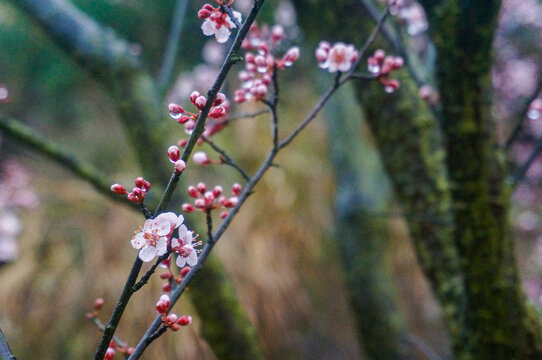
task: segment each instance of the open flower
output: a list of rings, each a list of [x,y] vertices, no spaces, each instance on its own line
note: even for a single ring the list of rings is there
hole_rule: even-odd
[[[235,23],[230,19],[229,15],[221,11],[221,9],[215,8],[208,4],[205,4],[198,14],[201,19],[205,19],[201,27],[201,28],[205,36],[210,36],[214,35],[216,39],[219,43],[224,43],[228,40],[231,33],[230,29],[236,28]],[[241,12],[232,11],[234,17],[240,24],[242,17]]]
[[[332,73],[339,71],[344,72],[349,71],[358,58],[359,54],[353,45],[346,44],[339,42],[330,47],[328,42],[321,42],[315,54],[320,63],[320,67]]]
[[[171,247],[172,245],[172,250],[178,253],[176,263],[179,267],[183,267],[186,265],[193,266],[197,264],[198,259],[197,254],[197,250],[193,247],[195,246],[194,239],[192,231],[189,231],[185,225],[181,225],[178,230],[179,238],[172,238]]]
[[[182,215],[178,216],[170,211],[159,215],[154,219],[147,220],[144,225],[136,234],[131,241],[133,247],[139,250],[139,257],[142,261],[147,262],[151,261],[156,256],[160,256],[166,253],[169,239],[174,229],[178,227],[183,223],[184,219]]]

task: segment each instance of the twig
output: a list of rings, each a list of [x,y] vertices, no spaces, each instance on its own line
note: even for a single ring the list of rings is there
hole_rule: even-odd
[[[121,295],[109,320],[104,329],[104,333],[103,334],[94,356],[94,360],[102,360],[118,325],[130,298],[134,292],[132,288],[137,280],[137,278],[142,266],[142,261],[137,254],[136,256],[130,272],[123,289]]]
[[[212,233],[213,227],[212,219],[211,210],[208,210],[205,212],[206,214],[207,230],[208,242],[213,242],[214,244],[214,238]]]
[[[507,140],[505,144],[505,150],[509,150],[511,146],[521,132],[522,129],[529,110],[529,106],[532,102],[532,101],[536,99],[542,90],[542,81],[540,81],[534,91],[530,96],[526,98],[523,108],[512,131],[510,136]]]
[[[24,124],[20,121],[0,114],[0,130],[8,136],[22,143],[32,150],[54,161],[74,173],[77,177],[88,182],[101,194],[113,200],[137,209],[137,205],[127,200],[126,196],[120,196],[112,192],[110,188],[112,182],[108,181],[104,175],[90,164],[78,159],[70,152],[62,148],[57,144],[44,138],[37,132]]]
[[[525,177],[528,171],[536,159],[542,151],[542,136],[538,138],[538,139],[532,152],[527,160],[524,164],[516,173],[512,178],[511,182],[512,188],[515,188]]]
[[[250,181],[250,176],[229,156],[225,150],[221,148],[209,138],[203,135],[201,136],[202,140],[211,146],[211,148],[221,155],[221,156],[223,163],[232,167],[237,170],[240,174],[246,181]]]
[[[274,65],[274,69],[272,77],[273,90],[272,97],[270,103],[265,103],[267,104],[271,114],[271,127],[273,146],[276,150],[278,147],[278,124],[277,109],[277,105],[279,98],[278,73],[277,68],[275,63]]]
[[[351,79],[371,80],[374,80],[378,78],[378,75],[367,74],[363,73],[355,73],[351,74]]]
[[[146,284],[161,262],[168,258],[171,253],[170,249],[166,253],[157,258],[155,262],[151,267],[132,288],[132,292],[136,292],[137,291]]]
[[[186,11],[190,0],[177,0],[171,25],[166,47],[166,50],[164,54],[162,64],[156,81],[159,88],[163,90],[168,85],[168,81],[171,75],[177,54],[185,21]]]
[[[250,113],[240,113],[229,116],[224,121],[224,123],[227,123],[231,121],[248,118],[253,118],[266,113],[269,111],[267,108]]]
[[[103,332],[105,330],[105,326],[97,317],[93,317],[89,319],[95,324],[97,328]],[[115,343],[116,344],[120,347],[122,348],[127,347],[127,343],[116,336],[113,336],[112,338]]]
[[[0,330],[0,359],[5,360],[15,360],[16,358],[13,354],[9,346],[1,329]]]

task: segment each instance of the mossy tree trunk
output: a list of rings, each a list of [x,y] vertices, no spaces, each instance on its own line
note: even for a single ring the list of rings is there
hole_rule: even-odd
[[[442,97],[442,125],[437,121],[433,114],[417,95],[417,87],[404,71],[397,72],[402,87],[393,94],[385,94],[380,83],[357,83],[358,98],[366,112],[366,119],[378,143],[382,159],[404,211],[420,263],[442,307],[456,358],[461,359],[542,359],[542,334],[539,317],[529,306],[523,293],[509,233],[508,214],[510,193],[502,153],[495,139],[495,126],[490,117],[490,88],[491,46],[500,1],[423,1],[429,16],[431,37],[437,49],[436,82]],[[350,41],[360,45],[366,33],[358,32],[369,20],[361,11],[361,5],[346,1],[335,1],[331,10],[314,11],[329,4],[325,1],[296,1],[304,13],[309,6],[311,15],[321,20],[317,23],[302,15],[309,33],[322,34],[322,23],[330,41]]]

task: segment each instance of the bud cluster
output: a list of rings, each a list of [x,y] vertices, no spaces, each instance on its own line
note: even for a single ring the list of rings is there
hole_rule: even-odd
[[[170,304],[170,299],[168,295],[164,294],[160,298],[156,305],[156,309],[159,314],[162,315],[162,321],[164,326],[170,328],[174,331],[178,331],[180,326],[186,326],[191,324],[192,320],[191,316],[186,315],[179,317],[175,314],[167,314]]]
[[[333,47],[328,41],[321,41],[318,46],[315,52],[315,56],[319,64],[319,68],[325,69],[331,73],[338,72],[336,71],[345,72],[350,71],[353,65],[357,61],[359,54],[355,47],[353,45],[340,42],[333,44]]]
[[[208,99],[197,91],[193,91],[190,96],[190,100],[197,109],[197,113],[192,113],[187,111],[180,105],[173,103],[169,104],[168,108],[170,112],[171,117],[179,123],[184,125],[187,134],[191,134],[196,124],[197,119],[200,113],[205,107]],[[205,125],[209,128],[203,135],[210,136],[220,130],[224,127],[224,120],[229,110],[229,103],[226,97],[223,93],[218,93],[208,113],[208,117],[216,122],[215,124],[210,123]]]
[[[242,189],[241,185],[237,183],[233,184],[231,192],[233,196],[229,197],[222,196],[223,190],[222,186],[215,186],[212,191],[208,191],[205,183],[201,182],[195,186],[188,186],[188,195],[195,199],[194,204],[186,203],[181,206],[184,212],[203,211],[208,211],[221,208],[232,208],[236,206],[238,202],[238,197],[240,194]],[[221,217],[224,218],[228,215],[227,211],[221,212]]]
[[[146,194],[149,190],[152,184],[141,177],[137,177],[135,181],[135,187],[129,194],[124,186],[118,183],[111,186],[111,191],[117,194],[122,195],[127,195],[127,199],[132,202],[142,203],[144,199]]]
[[[229,38],[232,28],[236,28],[235,24],[224,9],[225,6],[231,7],[234,1],[232,0],[226,5],[226,2],[222,0],[216,0],[220,5],[220,7],[216,8],[209,4],[204,4],[198,13],[198,17],[203,20],[205,20],[201,27],[201,28],[205,36],[214,36],[219,43],[225,43]],[[242,18],[241,13],[235,11],[231,11],[236,20],[240,23]]]
[[[368,58],[368,69],[371,74],[378,78],[378,81],[384,85],[386,92],[391,93],[398,89],[399,85],[399,81],[396,79],[391,79],[390,74],[395,70],[400,69],[404,65],[404,61],[402,57],[387,56],[383,50],[377,49],[373,55]]]
[[[106,351],[104,358],[104,360],[112,360],[114,357],[117,349],[126,359],[128,357],[134,352],[135,348],[133,347],[124,346],[120,346],[115,343],[115,341],[111,341]]]
[[[239,78],[242,84],[241,88],[235,91],[235,95],[234,102],[239,103],[247,101],[257,101],[265,98],[275,70],[291,67],[295,61],[299,58],[299,47],[290,47],[281,58],[277,58],[272,54],[278,52],[278,47],[285,38],[285,33],[284,28],[280,25],[275,25],[271,30],[266,26],[259,27],[255,22],[250,28],[249,32],[246,37],[241,46],[247,52],[245,55],[245,69],[238,74]],[[255,53],[247,51],[253,51],[257,53]]]

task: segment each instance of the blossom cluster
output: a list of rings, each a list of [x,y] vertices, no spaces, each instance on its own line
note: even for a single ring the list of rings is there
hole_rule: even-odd
[[[144,226],[140,228],[132,238],[131,243],[134,248],[139,250],[139,257],[142,261],[147,262],[151,261],[157,256],[161,256],[167,253],[169,249],[178,254],[176,263],[180,268],[186,265],[193,266],[197,263],[197,251],[194,246],[201,244],[196,242],[192,232],[183,224],[185,218],[181,215],[178,216],[170,211],[159,215],[154,219],[147,219]]]
[[[169,308],[170,304],[170,299],[168,295],[164,294],[160,298],[156,305],[156,310],[162,317],[163,326],[171,328],[171,330],[175,331],[179,330],[179,326],[186,326],[192,323],[192,317],[188,315],[184,315],[180,317],[173,313],[168,315],[167,312]]]
[[[230,7],[234,1],[231,1],[227,6],[224,1],[217,0],[221,7],[216,8],[209,4],[205,4],[198,12],[198,17],[204,21],[201,28],[205,36],[214,36],[219,43],[225,43],[229,38],[232,28],[236,28],[235,22],[240,23],[242,19],[242,14],[236,11],[231,11],[236,21],[233,21],[225,11],[224,7],[226,6]]]
[[[186,111],[182,106],[172,102],[168,107],[171,117],[179,123],[184,125],[187,134],[191,134],[196,124],[197,119],[200,113],[205,107],[208,99],[197,91],[193,91],[190,96],[190,101],[197,109],[196,113]],[[210,136],[220,130],[224,127],[224,120],[229,110],[229,103],[226,97],[223,93],[218,93],[209,111],[208,116],[212,121],[206,123],[207,128],[203,135]]]
[[[281,58],[273,55],[279,51],[279,46],[285,38],[285,33],[284,28],[280,25],[275,25],[271,30],[266,26],[259,27],[255,22],[250,28],[246,37],[241,46],[246,51],[245,58],[245,67],[243,71],[240,71],[238,76],[242,84],[241,88],[235,91],[234,102],[241,103],[248,101],[257,101],[265,98],[273,76],[276,70],[290,68],[299,57],[299,48],[295,46],[288,49]]]
[[[117,194],[122,195],[127,195],[127,199],[132,202],[139,203],[143,202],[146,194],[150,189],[151,183],[147,181],[142,177],[138,177],[134,182],[135,186],[131,192],[129,193],[123,185],[116,183],[111,186],[111,191]]]
[[[223,187],[218,185],[214,187],[212,191],[208,191],[205,183],[201,182],[194,186],[188,186],[188,195],[193,198],[195,198],[194,205],[185,202],[182,206],[182,210],[189,213],[195,211],[208,211],[221,208],[232,208],[236,206],[238,202],[238,197],[240,194],[242,189],[241,185],[237,183],[233,184],[231,192],[233,196],[229,197],[223,196]],[[224,218],[228,215],[227,211],[221,212],[221,217]]]
[[[321,41],[318,46],[315,52],[315,56],[320,68],[325,69],[331,73],[339,71],[342,72],[346,72],[350,70],[353,64],[357,61],[359,54],[353,45],[347,44],[340,42],[333,44],[333,47],[328,41]]]
[[[377,77],[378,81],[383,84],[386,92],[391,93],[398,89],[399,85],[399,81],[396,79],[391,79],[390,74],[395,70],[399,69],[404,65],[404,61],[402,57],[387,56],[383,50],[377,49],[373,55],[369,57],[367,61],[368,65],[368,69],[371,74]]]

